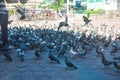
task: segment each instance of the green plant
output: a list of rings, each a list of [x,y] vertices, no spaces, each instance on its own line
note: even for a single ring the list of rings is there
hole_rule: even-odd
[[[88,13],[93,14],[93,9],[88,9],[84,11],[84,13]]]
[[[88,9],[84,11],[84,13],[97,14],[101,14],[105,13],[105,10],[101,8],[100,8],[96,10],[92,9]]]
[[[114,14],[115,13],[111,11],[110,13],[109,11],[109,17],[107,18],[112,19],[114,15]]]
[[[10,15],[14,15],[16,11],[14,9],[10,9],[9,12]]]
[[[105,10],[101,8],[100,8],[96,10],[96,13],[101,15],[104,14],[105,14]]]
[[[59,3],[55,2],[52,4],[47,5],[47,8],[56,10],[60,10],[64,8],[65,7],[61,4],[59,7],[58,4]]]

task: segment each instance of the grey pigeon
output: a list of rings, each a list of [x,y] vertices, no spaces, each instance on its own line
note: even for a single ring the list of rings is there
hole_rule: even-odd
[[[75,69],[78,69],[78,67],[73,64],[68,58],[67,56],[63,56],[65,57],[65,63],[67,67],[73,69],[71,68]]]
[[[24,62],[25,53],[24,50],[21,50],[19,53],[19,57],[22,62]]]
[[[5,51],[4,53],[4,57],[5,56],[7,61],[13,61],[12,57],[11,57],[10,53],[7,52],[9,51]]]
[[[53,55],[51,51],[50,51],[48,56],[52,63],[52,61],[55,61],[60,64],[60,62],[58,58]]]

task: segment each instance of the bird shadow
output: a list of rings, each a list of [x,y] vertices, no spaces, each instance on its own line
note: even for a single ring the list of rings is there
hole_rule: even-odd
[[[64,70],[70,71],[77,70],[76,68],[72,67],[73,68],[69,67],[65,67]]]
[[[59,64],[55,61],[50,61],[47,63],[52,64]]]

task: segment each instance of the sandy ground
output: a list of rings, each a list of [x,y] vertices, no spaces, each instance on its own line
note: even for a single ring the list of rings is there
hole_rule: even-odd
[[[44,24],[47,22],[45,21],[49,22],[46,24],[50,25],[49,24],[53,25],[54,24],[59,25],[59,21],[60,22],[65,20],[63,16],[63,18],[59,18],[55,20],[35,20],[29,21],[26,19],[26,21],[22,21],[18,20],[14,17],[10,17],[10,21],[11,19],[15,21],[10,25],[17,25],[15,26],[20,25],[20,26],[25,25],[29,25],[29,24],[33,25],[31,24],[35,25],[34,24],[39,26]],[[109,26],[115,26],[120,27],[120,18],[113,19],[103,18],[99,18],[98,16],[96,20],[95,16],[91,16],[90,19],[92,20],[91,23],[96,27],[97,27],[102,24],[105,24]],[[68,22],[70,25],[71,26],[74,24],[78,24],[79,25],[84,24],[82,17],[84,15],[80,14],[75,14],[77,15],[73,14],[69,14],[68,17]]]

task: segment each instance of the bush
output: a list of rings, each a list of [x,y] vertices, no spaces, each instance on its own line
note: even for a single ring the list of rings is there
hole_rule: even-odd
[[[105,10],[100,8],[96,10],[92,9],[88,9],[83,12],[85,13],[96,14],[100,14],[100,15],[105,13]]]
[[[47,6],[47,8],[56,10],[60,10],[64,8],[61,4],[61,6],[57,6],[56,4],[51,4]]]
[[[107,18],[112,19],[114,15],[114,14],[115,13],[111,11],[110,13],[109,11],[109,17]]]
[[[100,8],[96,10],[96,13],[101,15],[104,14],[105,14],[105,10],[101,8]]]
[[[16,11],[14,10],[16,9],[10,9],[9,12],[10,15],[14,15]]]

